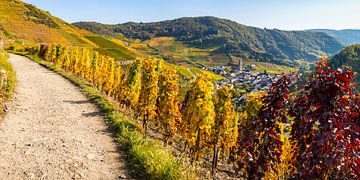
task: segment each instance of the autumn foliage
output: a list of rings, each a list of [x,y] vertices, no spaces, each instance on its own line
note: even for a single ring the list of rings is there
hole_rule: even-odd
[[[213,89],[213,83],[209,81],[203,76],[201,76],[191,83],[191,89],[187,93],[184,101],[182,107],[182,116],[185,121],[184,123],[183,134],[186,141],[186,145],[190,148],[190,153],[193,159],[197,159],[201,156],[201,152],[209,150],[211,141],[210,137],[215,118],[214,106],[212,93]]]
[[[326,62],[322,62],[317,65],[316,71],[309,80],[309,82],[300,96],[296,99],[291,112],[294,119],[294,123],[291,134],[293,138],[298,144],[297,152],[294,157],[297,161],[297,165],[298,172],[294,177],[305,178],[312,178],[316,177],[323,178],[334,178],[339,179],[346,178],[359,178],[359,135],[360,131],[359,126],[359,105],[358,98],[353,93],[354,88],[352,81],[354,78],[354,74],[351,69],[344,68],[344,69],[333,70],[329,68]]]
[[[175,69],[162,66],[163,60],[156,58],[136,59],[127,67],[119,66],[115,60],[90,49],[55,45],[41,45],[27,50],[73,74],[90,82],[94,86],[120,104],[134,110],[137,120],[142,121],[145,131],[150,124],[162,135],[165,145],[177,142],[175,146],[182,147],[192,162],[197,161],[209,163],[216,174],[219,159],[231,162],[234,166],[233,170],[236,177],[252,179],[329,179],[359,179],[360,165],[360,142],[359,138],[360,130],[360,96],[354,91],[354,74],[351,69],[345,68],[334,70],[328,67],[326,62],[318,63],[316,68],[304,89],[296,93],[290,93],[289,88],[291,81],[285,74],[266,92],[255,92],[244,95],[246,101],[244,106],[236,107],[233,102],[233,89],[231,85],[224,86],[215,90],[213,84],[206,76],[198,76],[190,82],[183,102],[180,102],[180,93],[179,76]]]
[[[232,89],[231,85],[227,85],[218,89],[215,98],[215,111],[216,115],[214,124],[212,132],[213,144],[214,145],[213,150],[213,164],[212,162],[213,169],[217,167],[217,163],[219,154],[221,152],[223,156],[229,156],[231,151],[236,145],[238,134],[238,116],[232,103]]]
[[[159,124],[163,127],[164,131],[164,138],[165,144],[171,139],[178,133],[179,133],[182,128],[183,123],[181,114],[180,109],[180,102],[179,98],[180,94],[180,88],[178,84],[179,77],[174,69],[166,69],[159,75],[159,93],[157,101],[158,112]]]

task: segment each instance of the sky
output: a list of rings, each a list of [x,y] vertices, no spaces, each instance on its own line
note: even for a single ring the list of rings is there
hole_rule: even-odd
[[[214,16],[232,20],[242,24],[263,28],[274,28],[286,30],[297,30],[321,28],[338,29],[360,29],[360,0],[24,0],[24,1],[44,10],[48,11],[53,15],[59,17],[68,22],[89,21],[94,21],[107,24],[113,24],[129,22],[150,22],[173,19],[181,17],[210,16]]]

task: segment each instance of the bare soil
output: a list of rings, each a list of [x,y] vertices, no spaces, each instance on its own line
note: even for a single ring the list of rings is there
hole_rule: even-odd
[[[0,121],[0,179],[109,179],[130,178],[123,159],[125,157],[118,150],[118,145],[115,143],[111,133],[109,132],[99,109],[86,98],[77,87],[59,75],[51,71],[24,57],[12,55],[9,60],[13,65],[17,75],[18,84],[14,94],[13,100],[7,105],[5,118]]]

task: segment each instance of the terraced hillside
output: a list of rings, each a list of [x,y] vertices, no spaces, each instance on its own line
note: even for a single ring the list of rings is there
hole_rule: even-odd
[[[172,62],[180,64],[190,64],[207,66],[224,65],[228,65],[227,57],[225,53],[215,53],[220,47],[209,48],[203,49],[189,46],[183,43],[178,41],[173,37],[157,37],[143,42],[147,44],[151,47],[161,52],[164,56],[164,58]]]
[[[51,15],[50,13],[18,0],[4,0],[0,2],[0,34],[6,38],[15,40],[18,42],[45,43],[51,44],[52,43],[67,45],[71,45],[94,48],[102,54],[110,56],[118,60],[133,60],[137,57],[142,57],[155,56],[163,58],[174,64],[181,65],[190,66],[190,68],[179,67],[184,77],[191,77],[202,70],[197,70],[193,71],[191,67],[225,65],[229,65],[230,59],[237,61],[237,57],[230,56],[222,51],[222,46],[219,45],[206,48],[199,48],[177,40],[175,37],[158,37],[145,41],[141,41],[119,35],[115,37],[105,37],[101,35],[94,34],[86,30],[80,29],[58,18]],[[287,69],[287,67],[279,66],[283,69]],[[257,62],[262,66],[263,62]]]
[[[39,9],[34,6],[18,0],[0,0],[0,34],[7,38],[23,42],[38,43],[46,43],[51,44],[53,43],[67,45],[71,45],[94,48],[103,54],[111,56],[119,60],[130,59],[134,59],[135,53],[132,52],[119,43],[114,42],[111,40],[84,30],[78,28],[58,18],[53,16],[48,12]]]
[[[88,31],[80,30],[61,20],[52,16],[47,12],[41,10],[31,5],[22,2],[17,0],[2,0],[0,3],[0,27],[8,36],[12,36],[20,40],[35,42],[40,43],[49,43],[74,44],[90,46],[94,46],[95,45],[81,35],[83,34],[90,34]]]
[[[101,36],[91,35],[87,35],[86,38],[98,46],[98,48],[96,48],[96,50],[105,55],[113,57],[116,59],[117,59],[124,60],[122,59],[128,60],[135,59],[135,53],[131,52],[131,50],[122,45],[111,40],[107,38]]]

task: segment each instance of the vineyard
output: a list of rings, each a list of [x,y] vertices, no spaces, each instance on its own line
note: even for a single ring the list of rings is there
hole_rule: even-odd
[[[315,178],[326,179],[359,179],[360,165],[360,142],[359,138],[360,128],[360,97],[354,90],[356,85],[353,81],[355,76],[351,69],[347,68],[332,70],[325,61],[319,62],[305,87],[296,95],[289,92],[290,79],[285,75],[266,92],[257,92],[246,95],[246,102],[244,106],[236,107],[233,103],[233,89],[230,85],[215,89],[212,82],[203,74],[190,81],[184,100],[180,101],[180,92],[179,75],[177,71],[169,66],[165,66],[162,59],[155,58],[137,59],[128,66],[120,66],[113,58],[102,55],[90,49],[57,45],[42,45],[25,49],[29,53],[38,55],[50,63],[87,81],[121,106],[131,109],[135,118],[141,123],[143,135],[151,136],[155,133],[159,135],[165,146],[172,146],[182,152],[181,156],[189,159],[190,164],[201,164],[215,175],[227,171],[228,176],[252,179],[262,178],[269,179],[311,179]]]
[[[1,85],[0,92],[0,108],[3,108],[3,102],[9,99],[14,90],[16,83],[15,73],[12,66],[7,60],[9,56],[0,46],[0,87]],[[0,35],[0,40],[1,38],[1,33]]]

